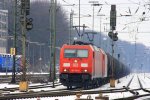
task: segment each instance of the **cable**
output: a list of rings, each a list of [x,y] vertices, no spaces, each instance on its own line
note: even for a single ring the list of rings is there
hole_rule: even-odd
[[[127,0],[130,2],[134,4],[140,5],[140,1],[139,3],[137,3],[131,0]]]
[[[65,1],[65,3],[70,5],[70,3],[69,3],[64,0],[62,0],[64,3]]]

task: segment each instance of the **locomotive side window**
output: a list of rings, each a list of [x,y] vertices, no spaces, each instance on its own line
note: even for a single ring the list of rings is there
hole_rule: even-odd
[[[88,56],[88,50],[84,50],[74,49],[65,49],[64,53],[64,57],[67,58],[87,58]]]

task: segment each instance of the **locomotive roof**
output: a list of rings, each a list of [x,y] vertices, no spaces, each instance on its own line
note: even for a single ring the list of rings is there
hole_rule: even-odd
[[[74,40],[73,45],[79,44],[77,45],[92,45],[94,44],[90,43],[79,41],[75,41]]]

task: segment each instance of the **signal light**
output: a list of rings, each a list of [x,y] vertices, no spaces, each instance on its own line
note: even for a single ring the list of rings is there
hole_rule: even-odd
[[[109,32],[108,35],[112,40],[113,34],[113,32]]]
[[[111,30],[108,34],[108,35],[113,41],[117,41],[118,39],[118,35],[117,37],[118,33],[117,32],[113,33]]]

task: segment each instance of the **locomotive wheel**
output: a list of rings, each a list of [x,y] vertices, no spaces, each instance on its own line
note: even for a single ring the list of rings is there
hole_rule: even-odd
[[[100,86],[100,84],[98,80],[98,79],[94,80],[92,82],[92,88],[96,88]]]
[[[67,89],[69,89],[69,86],[67,86]]]
[[[84,85],[84,90],[88,89],[87,88],[87,85],[85,83]]]
[[[92,88],[96,88],[96,81],[94,79],[92,82]]]
[[[100,81],[100,79],[98,79],[98,86],[101,86]]]
[[[101,86],[99,84],[99,82],[100,81],[96,80],[96,87],[97,87]]]
[[[84,87],[84,89],[88,89],[89,85],[89,82],[88,81],[83,83],[85,84],[83,85]]]

